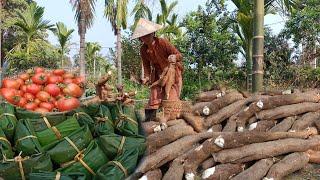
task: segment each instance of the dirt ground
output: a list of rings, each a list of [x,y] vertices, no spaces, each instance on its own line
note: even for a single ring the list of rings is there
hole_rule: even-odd
[[[320,165],[312,164],[308,164],[306,167],[286,177],[285,180],[320,180]]]

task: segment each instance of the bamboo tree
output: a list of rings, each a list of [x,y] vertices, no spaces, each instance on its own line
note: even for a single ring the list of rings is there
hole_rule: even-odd
[[[261,91],[263,87],[263,67],[264,39],[264,0],[255,0],[254,3],[254,25],[253,50],[253,84],[252,91],[255,92]]]

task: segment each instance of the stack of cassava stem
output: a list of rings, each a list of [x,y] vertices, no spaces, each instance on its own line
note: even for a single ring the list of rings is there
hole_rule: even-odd
[[[136,170],[134,178],[153,180],[162,179],[166,180],[195,179],[233,179],[240,180],[244,179],[257,180],[261,179],[270,180],[280,179],[294,172],[303,168],[309,163],[320,163],[320,136],[318,132],[320,128],[320,91],[315,90],[274,92],[265,92],[257,94],[252,94],[230,90],[214,90],[202,93],[197,97],[192,109],[193,113],[186,113],[174,120],[168,121],[166,126],[159,122],[154,121],[141,123],[147,137],[147,152]]]

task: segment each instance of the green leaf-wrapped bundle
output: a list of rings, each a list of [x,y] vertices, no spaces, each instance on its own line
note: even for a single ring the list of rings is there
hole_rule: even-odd
[[[0,164],[0,177],[2,177],[8,180],[28,179],[28,174],[32,172],[50,171],[54,170],[52,168],[52,163],[48,154],[44,153],[46,154],[40,154],[34,155],[30,157],[29,156],[25,157],[18,156],[13,159],[9,159],[5,160],[1,163]]]
[[[38,139],[33,131],[27,126],[26,127],[27,121],[23,120],[20,120],[17,125],[14,138],[15,146],[16,151],[21,152],[22,152],[22,155],[28,155],[37,154],[43,152],[43,150],[40,144]]]
[[[103,135],[111,134],[114,133],[114,124],[112,120],[112,117],[110,111],[108,107],[101,104],[98,112],[95,116],[95,120],[94,135],[97,137]]]
[[[139,153],[139,150],[135,149],[130,149],[132,150],[124,151],[120,156],[116,157],[113,161],[111,161],[99,168],[96,174],[95,179],[100,180],[117,180],[124,179],[130,175],[135,169],[137,165]]]
[[[82,111],[77,111],[79,112],[75,112],[72,116],[76,118],[80,125],[80,126],[84,126],[87,125],[92,132],[94,129],[95,124],[94,121],[91,116],[86,113]]]
[[[123,106],[122,109],[123,113],[120,114],[119,118],[115,121],[116,128],[119,132],[121,135],[130,136],[134,136],[139,134],[139,128],[137,120],[134,109],[134,106]]]
[[[9,159],[13,158],[14,154],[12,150],[11,144],[9,140],[6,137],[4,133],[0,127],[0,160],[2,160],[4,156],[5,157]]]
[[[44,114],[39,113],[19,108],[16,108],[16,115],[18,119],[32,119],[36,120],[39,119],[38,123],[39,122],[41,122],[40,119],[41,119],[45,116],[52,125],[54,126],[64,121],[67,117],[67,113],[63,112],[50,113]],[[42,127],[45,127],[45,125],[46,124],[40,123],[43,124]]]
[[[98,138],[97,141],[100,147],[104,152],[110,160],[115,158],[118,155],[122,154],[122,152],[132,149],[138,149],[139,153],[139,155],[143,155],[145,151],[146,147],[146,141],[144,137],[142,136],[128,137],[122,136],[115,134],[111,134],[107,135],[103,135]]]
[[[39,173],[30,173],[29,175],[29,179],[32,180],[66,180],[85,180],[86,178],[85,174],[81,173],[69,173],[51,172],[43,172]]]
[[[95,104],[90,104],[86,106],[82,105],[80,108],[76,109],[76,112],[84,112],[88,114],[88,115],[92,117],[96,116],[99,110],[100,106],[100,104],[98,103],[93,103]]]
[[[97,143],[93,140],[88,146],[83,153],[84,154],[81,153],[77,154],[73,161],[66,163],[59,169],[57,171],[64,173],[75,172],[81,172],[85,174],[87,178],[87,179],[91,179],[91,177],[96,174],[95,173],[99,167],[100,167],[108,162],[108,159],[103,152],[99,147]]]
[[[17,121],[15,114],[15,108],[11,104],[4,102],[3,101],[0,105],[0,126],[8,139],[10,141],[13,139],[15,127],[16,127]]]
[[[73,160],[75,155],[82,150],[87,147],[93,138],[89,129],[88,126],[85,126],[71,134],[63,139],[61,141],[48,151],[48,153],[53,161],[59,164],[60,164]]]
[[[36,135],[38,138],[41,145],[44,146],[49,145],[57,140],[59,140],[66,136],[67,136],[76,130],[80,128],[80,126],[75,117],[69,117],[68,119],[59,124],[55,126],[52,126],[44,117],[43,122],[44,120],[47,126],[47,129],[42,131],[36,131]]]

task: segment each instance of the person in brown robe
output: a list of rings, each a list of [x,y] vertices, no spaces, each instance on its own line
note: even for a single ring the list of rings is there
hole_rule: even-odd
[[[145,110],[146,114],[146,120],[153,120],[156,116],[156,112],[161,105],[162,100],[166,99],[176,101],[180,99],[180,97],[182,86],[182,74],[183,70],[182,57],[181,53],[168,41],[166,39],[160,38],[155,37],[155,31],[159,30],[161,26],[153,23],[144,19],[140,19],[137,26],[132,38],[138,38],[143,44],[140,50],[140,54],[142,59],[144,71],[144,77],[142,80],[142,84],[153,84],[159,80],[164,71],[167,71],[170,65],[174,68],[174,80],[170,83],[173,85],[169,87],[169,92],[166,93],[165,87],[158,84],[156,84],[150,88],[150,96],[148,104]]]

